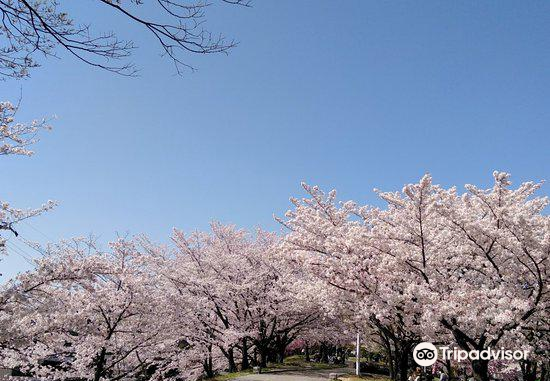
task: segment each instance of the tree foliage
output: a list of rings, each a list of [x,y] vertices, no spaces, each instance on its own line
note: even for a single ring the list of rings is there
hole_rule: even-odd
[[[30,147],[38,142],[40,133],[51,128],[45,119],[35,120],[29,123],[24,123],[16,121],[16,115],[19,107],[9,102],[0,102],[0,156],[16,155],[31,156],[35,153]],[[17,236],[18,234],[15,228],[17,223],[40,214],[51,209],[55,206],[55,202],[49,201],[40,207],[32,209],[22,209],[11,206],[8,202],[0,200],[0,231],[8,231]],[[6,241],[1,235],[0,238],[0,254],[4,254]]]

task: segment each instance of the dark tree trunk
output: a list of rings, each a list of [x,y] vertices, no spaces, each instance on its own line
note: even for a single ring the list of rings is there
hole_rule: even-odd
[[[486,343],[487,337],[483,336],[479,338],[472,338],[462,331],[456,326],[456,322],[453,318],[450,322],[444,319],[442,321],[443,326],[451,331],[459,347],[464,350],[468,351],[474,349],[480,351],[485,349],[484,346]],[[478,359],[480,360],[472,360],[471,363],[474,379],[477,381],[489,381],[489,374],[488,370],[489,360]]]
[[[455,379],[454,378],[453,370],[452,368],[450,359],[448,359],[445,361],[445,365],[447,373],[449,380]]]
[[[258,354],[257,347],[254,347],[253,354],[253,366],[257,366],[259,364],[258,359]]]
[[[386,354],[389,370],[389,375],[391,380],[396,380],[397,378],[396,372],[395,357],[392,350],[391,351],[391,347],[387,347],[386,350]]]
[[[310,362],[310,350],[309,345],[306,341],[305,348],[305,360],[306,362]]]
[[[320,346],[320,359],[319,361],[323,363],[328,363],[328,349],[325,343],[323,341]]]
[[[396,381],[407,381],[409,374],[409,366],[411,354],[411,349],[413,345],[413,342],[408,340],[403,340],[397,337],[386,337],[384,345],[387,358],[390,376],[391,380]]]
[[[260,356],[260,367],[262,368],[266,368],[267,366],[268,356],[268,352],[267,348],[259,348]]]
[[[398,366],[399,380],[402,381],[407,381],[408,376],[409,362],[409,354],[408,345],[406,344],[405,343],[399,352]]]
[[[477,381],[489,381],[488,366],[488,360],[483,360],[479,359],[481,360],[472,360],[471,362],[474,378]]]
[[[106,348],[103,347],[101,350],[99,355],[97,356],[95,369],[94,376],[94,381],[99,381],[103,375],[105,362],[106,358]]]
[[[228,363],[227,371],[230,373],[236,372],[237,368],[234,357],[234,348],[232,347],[226,349],[220,346],[219,347],[219,348],[225,357]]]
[[[541,373],[540,380],[543,381],[550,381],[550,378],[548,372],[548,363],[543,363],[541,366]]]
[[[286,347],[287,346],[282,346],[278,348],[277,358],[277,362],[280,364],[283,364],[284,362]]]
[[[528,360],[524,360],[520,362],[520,367],[522,372],[523,380],[524,381],[534,381],[536,380],[537,372],[537,363],[533,361]]]
[[[228,362],[228,372],[231,373],[236,372],[237,370],[237,368],[234,357],[234,350],[233,348],[229,348],[226,355]]]
[[[285,354],[288,343],[288,339],[284,336],[280,337],[277,337],[275,342],[276,346],[276,361],[281,364],[284,362]]]
[[[203,368],[206,378],[210,378],[214,377],[213,368],[213,364],[211,348],[210,346],[208,349],[208,356],[207,358],[203,360]]]
[[[242,343],[242,351],[241,349],[242,355],[241,370],[245,370],[250,368],[249,360],[248,355],[248,346],[247,339],[245,338],[243,338]]]
[[[268,362],[276,363],[278,360],[278,350],[274,349],[271,349],[269,352],[268,358]]]
[[[381,323],[376,318],[371,318],[371,322],[378,328],[378,333],[382,341],[382,344],[385,350],[389,369],[390,377],[392,381],[407,381],[409,369],[409,359],[412,354],[412,348],[416,343],[415,339],[403,337],[403,335],[396,333],[394,329]]]

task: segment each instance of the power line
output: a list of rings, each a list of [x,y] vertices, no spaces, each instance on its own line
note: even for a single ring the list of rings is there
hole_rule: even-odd
[[[44,251],[40,249],[40,244],[34,245],[30,242],[32,241],[28,241],[20,236],[16,238],[24,244],[38,253],[43,256],[45,255],[45,253]]]
[[[32,259],[33,256],[26,251],[25,248],[21,247],[18,245],[17,245],[15,241],[8,241],[8,242],[12,248],[13,249],[17,250],[19,252],[24,254],[28,258]]]
[[[27,253],[18,247],[12,242],[8,240],[7,242],[6,240],[7,247],[13,252],[24,259],[26,262],[34,266],[35,264],[33,260],[29,257]]]
[[[49,236],[40,230],[29,223],[28,221],[24,220],[20,222],[22,222],[26,225],[28,226],[32,229],[40,234],[44,237],[50,242],[53,242],[56,241]]]
[[[46,255],[44,251],[39,244],[35,244],[31,241],[24,238],[20,236],[16,238],[20,239],[19,240],[32,249],[42,255]],[[57,240],[55,240],[50,236],[39,229],[32,225],[27,221],[22,221],[22,222],[45,238],[46,238],[47,242],[54,242]]]

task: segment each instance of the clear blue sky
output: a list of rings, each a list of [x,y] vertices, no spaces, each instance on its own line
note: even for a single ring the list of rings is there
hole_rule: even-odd
[[[33,158],[3,158],[0,162],[2,197],[19,206],[35,206],[50,198],[61,202],[57,209],[18,227],[22,236],[41,242],[94,232],[105,242],[120,234],[148,233],[156,241],[166,241],[173,226],[186,230],[205,229],[214,218],[249,228],[256,226],[279,230],[271,214],[282,215],[289,206],[288,196],[301,195],[300,181],[338,189],[341,198],[371,203],[377,202],[372,189],[395,190],[429,172],[443,185],[471,183],[489,186],[493,169],[511,171],[514,181],[550,179],[550,3],[541,1],[423,2],[256,0],[250,9],[216,6],[209,11],[209,28],[236,38],[241,44],[227,56],[189,57],[188,61],[200,69],[181,78],[175,77],[170,63],[161,57],[152,37],[89,1],[74,2],[70,11],[80,19],[93,21],[98,29],[115,29],[121,37],[132,37],[140,47],[133,59],[142,70],[140,79],[124,78],[85,66],[71,58],[45,60],[29,80],[1,82],[1,99],[17,99],[22,88],[23,100],[20,119],[57,114],[53,131],[43,138]],[[5,278],[30,266],[14,252],[0,264]],[[18,243],[30,256],[33,251]]]

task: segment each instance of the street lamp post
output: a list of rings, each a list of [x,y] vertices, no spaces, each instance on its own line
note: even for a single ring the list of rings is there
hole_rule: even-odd
[[[356,375],[359,376],[360,374],[360,358],[361,354],[360,347],[360,334],[358,331],[357,335],[356,346]]]

